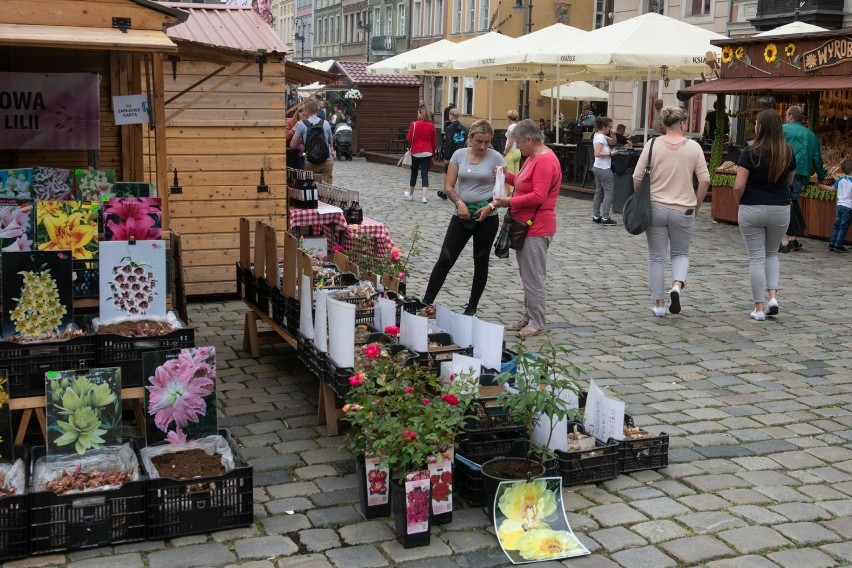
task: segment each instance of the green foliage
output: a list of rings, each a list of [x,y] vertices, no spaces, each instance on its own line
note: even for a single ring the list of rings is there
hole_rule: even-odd
[[[344,250],[350,261],[357,265],[362,272],[369,272],[376,275],[388,275],[397,277],[401,280],[408,276],[411,257],[418,257],[421,251],[418,245],[421,238],[420,227],[416,225],[411,234],[411,242],[407,253],[403,255],[402,250],[398,247],[394,247],[385,255],[379,255],[376,250],[373,236],[362,231],[351,243],[350,248]]]
[[[815,185],[808,185],[801,193],[800,197],[810,198],[810,199],[836,202],[836,190],[824,190]]]
[[[723,94],[718,94],[714,105],[716,122],[714,126],[714,134],[713,143],[711,149],[711,156],[708,168],[711,173],[715,171],[723,161],[725,136],[724,128],[725,120],[725,100]]]
[[[728,174],[711,173],[711,186],[725,186],[732,187],[734,183],[736,176]]]

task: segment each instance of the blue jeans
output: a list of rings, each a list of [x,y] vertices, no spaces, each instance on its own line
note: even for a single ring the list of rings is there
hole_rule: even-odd
[[[835,221],[828,242],[828,246],[838,247],[842,247],[844,242],[845,237],[852,222],[852,208],[840,205],[836,205]]]

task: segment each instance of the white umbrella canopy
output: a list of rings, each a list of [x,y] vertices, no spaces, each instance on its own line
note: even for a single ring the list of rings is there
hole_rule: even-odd
[[[389,58],[385,60],[374,63],[366,67],[367,74],[387,74],[391,75],[408,74],[408,64],[423,60],[432,60],[432,54],[442,52],[457,44],[443,38],[442,40],[413,49]]]
[[[756,34],[751,37],[768,37],[809,33],[828,31],[827,29],[814,25],[799,21],[795,21],[776,28]]]
[[[609,96],[608,92],[598,88],[584,81],[575,81],[570,83],[547,89],[540,91],[541,96],[552,98],[559,98],[560,100],[577,101],[607,101]]]
[[[408,74],[416,75],[449,76],[466,75],[454,68],[454,62],[462,58],[472,57],[477,58],[482,57],[496,49],[513,41],[511,37],[495,32],[490,32],[458,43],[448,42],[452,44],[443,49],[429,53],[427,57],[408,64]],[[467,74],[484,76],[486,74],[474,73]]]

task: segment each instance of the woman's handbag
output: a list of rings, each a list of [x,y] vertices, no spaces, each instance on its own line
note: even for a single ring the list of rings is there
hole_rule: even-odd
[[[509,258],[510,242],[510,238],[509,233],[512,222],[512,218],[508,210],[505,215],[499,232],[496,239],[494,247],[494,252],[496,257],[503,259]]]
[[[408,149],[399,161],[397,165],[400,166],[412,166],[412,156],[411,151],[412,150]],[[414,122],[412,130],[412,143],[413,143],[416,130],[416,122]]]
[[[510,248],[514,250],[522,250],[531,222],[527,223],[516,220],[513,218],[510,223],[509,232]]]
[[[628,197],[623,206],[623,221],[625,229],[632,235],[638,235],[645,232],[651,221],[650,175],[651,169],[653,146],[656,139],[652,139],[650,144],[649,151],[648,160],[643,178],[639,188]]]
[[[806,223],[800,206],[796,200],[791,203],[790,218],[789,225],[786,234],[790,236],[799,236],[803,235],[806,228]]]

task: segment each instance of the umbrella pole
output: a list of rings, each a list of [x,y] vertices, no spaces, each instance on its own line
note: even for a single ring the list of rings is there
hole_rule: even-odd
[[[646,119],[644,122],[644,138],[643,143],[647,144],[648,134],[648,119],[650,119],[650,108],[649,99],[651,74],[651,67],[648,65],[647,72],[646,95],[645,107],[646,105]]]
[[[556,141],[560,142],[559,130],[560,126],[559,116],[560,112],[559,112],[561,105],[561,89],[560,70],[560,66],[561,65],[557,64],[556,72],[557,90],[557,110],[554,122],[556,126],[555,130],[556,134]]]
[[[493,87],[493,76],[489,78],[489,92],[488,115],[488,120],[490,124],[492,121],[492,103],[494,98]]]

